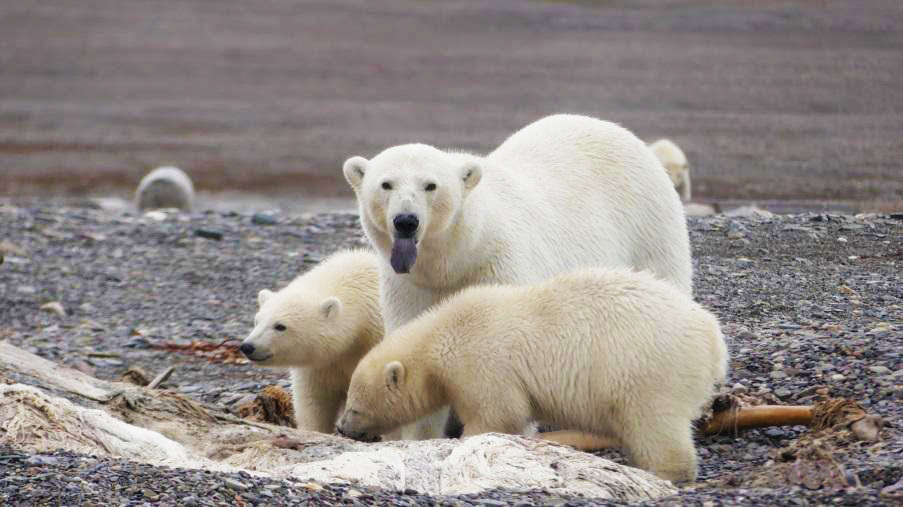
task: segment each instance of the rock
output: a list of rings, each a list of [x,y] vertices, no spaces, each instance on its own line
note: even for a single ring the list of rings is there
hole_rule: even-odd
[[[4,241],[0,241],[0,254],[8,254],[11,256],[18,256],[23,257],[27,255],[27,252],[21,247],[7,240],[2,240]]]
[[[45,312],[52,313],[63,318],[66,314],[65,310],[61,303],[56,301],[52,301],[44,304],[40,306],[40,310]]]
[[[873,373],[880,375],[884,375],[890,373],[891,371],[890,369],[884,366],[880,365],[874,365],[876,366],[871,366],[867,369]]]
[[[159,222],[165,221],[168,217],[168,214],[166,212],[158,210],[152,210],[152,211],[145,212],[143,216],[149,219]]]
[[[227,477],[222,480],[227,486],[234,490],[239,491],[243,491],[249,489],[248,485],[233,479]]]
[[[190,210],[194,199],[194,188],[190,178],[181,170],[176,167],[166,166],[155,169],[143,177],[138,186],[135,196],[137,208],[141,211],[153,210],[167,208],[173,208],[185,211]]]
[[[128,207],[128,202],[123,199],[116,197],[97,197],[95,198],[90,198],[86,203],[88,207],[109,212],[120,212],[125,211]]]
[[[38,291],[35,287],[27,285],[21,285],[16,288],[17,292],[24,294],[34,294]]]
[[[741,206],[725,212],[723,214],[729,217],[750,217],[754,216],[766,218],[774,217],[774,213],[764,209],[760,208],[754,204],[751,205]]]
[[[216,230],[199,228],[194,231],[196,236],[208,239],[217,240],[217,241],[222,240],[224,236],[223,232]]]
[[[793,393],[792,392],[792,391],[786,388],[779,388],[774,391],[776,396],[783,400],[791,397]]]
[[[275,211],[267,211],[265,212],[261,212],[255,213],[252,217],[251,222],[256,225],[276,225],[278,221]]]
[[[832,381],[842,381],[846,379],[846,377],[842,374],[837,373],[839,374],[834,374],[830,377]]]

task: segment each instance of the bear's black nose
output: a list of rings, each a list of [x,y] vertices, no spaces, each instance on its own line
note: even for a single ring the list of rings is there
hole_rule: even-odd
[[[400,214],[394,217],[393,224],[400,238],[408,238],[413,237],[414,233],[416,232],[419,225],[419,220],[417,216],[409,213],[410,214]]]
[[[255,347],[253,344],[245,342],[246,343],[242,343],[239,349],[245,356],[250,358],[250,356],[254,353],[255,349]]]

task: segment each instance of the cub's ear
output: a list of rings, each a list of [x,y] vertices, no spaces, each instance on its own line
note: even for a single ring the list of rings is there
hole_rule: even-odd
[[[342,309],[342,305],[341,300],[336,297],[329,297],[324,299],[320,307],[320,312],[323,317],[327,319],[334,319],[339,315]]]
[[[460,173],[463,184],[466,191],[472,190],[480,181],[482,177],[482,167],[476,162],[469,162],[460,168]]]
[[[368,164],[368,160],[359,156],[353,156],[345,161],[343,165],[343,172],[346,179],[350,185],[355,191],[359,190],[363,178]]]
[[[264,289],[258,292],[258,305],[261,306],[274,294],[273,292],[267,289]]]
[[[386,385],[389,389],[398,389],[404,383],[405,369],[401,362],[397,361],[393,361],[385,365],[384,369],[384,373]]]

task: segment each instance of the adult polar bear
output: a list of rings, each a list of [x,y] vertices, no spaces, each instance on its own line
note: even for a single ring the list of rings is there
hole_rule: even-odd
[[[531,283],[583,266],[622,266],[648,270],[674,285],[687,295],[692,295],[692,268],[688,235],[681,202],[660,162],[641,140],[617,124],[579,115],[554,115],[539,120],[516,132],[486,157],[443,151],[421,143],[390,147],[369,161],[356,155],[344,162],[343,173],[357,196],[363,229],[380,257],[380,297],[387,334],[421,314],[424,310],[468,285],[491,283]],[[441,435],[438,415],[402,432],[407,439]]]

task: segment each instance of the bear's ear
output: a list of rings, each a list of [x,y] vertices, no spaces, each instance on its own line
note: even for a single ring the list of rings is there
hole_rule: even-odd
[[[332,319],[338,316],[342,309],[342,305],[341,300],[336,297],[329,297],[324,299],[320,307],[320,312],[323,317],[327,319]]]
[[[343,172],[346,179],[351,186],[355,191],[359,190],[363,178],[368,164],[368,160],[359,156],[353,156],[345,161],[343,165]]]
[[[405,369],[401,362],[397,361],[392,361],[385,365],[384,369],[384,373],[386,385],[389,389],[398,389],[403,384],[405,375]]]
[[[482,175],[482,168],[477,162],[469,162],[461,167],[460,173],[463,184],[466,191],[470,191],[472,189],[480,182]]]
[[[267,289],[264,289],[258,292],[258,305],[261,306],[274,294],[273,292]]]

